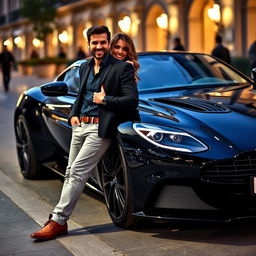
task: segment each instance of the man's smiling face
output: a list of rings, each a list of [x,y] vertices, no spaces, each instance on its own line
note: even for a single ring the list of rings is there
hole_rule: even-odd
[[[101,34],[93,34],[90,36],[89,49],[94,58],[95,58],[98,60],[100,60],[105,57],[108,52],[109,48],[109,43],[106,32]]]

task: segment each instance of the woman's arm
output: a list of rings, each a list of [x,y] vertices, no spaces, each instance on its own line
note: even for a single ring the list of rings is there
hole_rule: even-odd
[[[126,64],[120,74],[120,81],[119,81],[121,93],[120,96],[114,96],[104,95],[105,92],[102,91],[94,94],[94,102],[97,104],[102,104],[103,107],[107,109],[112,111],[125,109],[128,106],[134,108],[138,107],[138,94],[137,85],[135,81],[135,77],[134,70],[133,66],[129,64]]]

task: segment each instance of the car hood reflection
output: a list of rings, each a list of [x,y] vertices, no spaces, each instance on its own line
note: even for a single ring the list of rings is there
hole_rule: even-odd
[[[195,131],[195,128],[201,130],[201,127],[210,127],[228,141],[232,141],[236,148],[240,151],[251,149],[251,150],[255,149],[256,139],[255,133],[256,127],[256,96],[253,92],[251,87],[234,87],[223,88],[225,87],[210,89],[207,94],[203,89],[192,90],[184,96],[180,97],[177,92],[161,92],[154,94],[155,98],[145,97],[141,98],[140,105],[141,117],[142,121],[149,122],[150,124],[151,118],[150,116],[159,117],[159,125],[173,126],[189,132]],[[239,137],[237,135],[239,131]]]

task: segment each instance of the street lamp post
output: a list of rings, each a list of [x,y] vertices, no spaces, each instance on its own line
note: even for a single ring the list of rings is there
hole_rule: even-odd
[[[221,16],[220,5],[218,4],[214,4],[213,7],[209,8],[207,12],[209,19],[212,20],[215,24],[217,28],[217,34],[221,34],[223,29],[222,26],[221,20]]]

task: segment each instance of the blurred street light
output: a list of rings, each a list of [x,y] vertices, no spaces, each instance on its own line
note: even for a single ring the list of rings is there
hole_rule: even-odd
[[[221,16],[220,5],[218,4],[214,4],[212,8],[209,8],[207,12],[208,14],[209,19],[213,21],[215,23],[217,32],[219,34],[221,34],[223,30],[223,26],[221,22]]]
[[[40,47],[41,46],[41,42],[38,38],[34,38],[32,42],[32,44],[36,47]]]
[[[60,33],[58,37],[61,43],[67,43],[69,40],[69,35],[67,31],[65,30],[61,33]]]
[[[129,33],[130,31],[131,24],[131,20],[129,16],[124,16],[123,19],[118,21],[118,26],[120,27],[121,31],[125,33]]]
[[[11,44],[11,43],[10,39],[6,39],[3,44],[5,46],[10,46]]]
[[[221,7],[217,4],[214,4],[212,8],[209,8],[207,14],[208,12],[208,17],[213,21],[216,23],[219,23],[221,19],[220,8]]]
[[[18,36],[14,38],[14,43],[17,45],[21,44],[22,40],[21,36]]]
[[[87,30],[89,29],[85,28],[82,33],[83,33],[83,36],[86,40],[87,38]]]
[[[158,26],[159,27],[163,29],[167,29],[168,23],[168,18],[167,14],[164,13],[162,14],[158,17],[156,18],[156,22]]]
[[[14,39],[14,43],[17,47],[22,48],[26,47],[25,46],[24,38],[21,36],[16,36]]]

